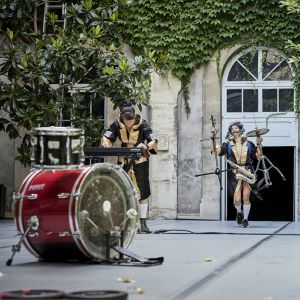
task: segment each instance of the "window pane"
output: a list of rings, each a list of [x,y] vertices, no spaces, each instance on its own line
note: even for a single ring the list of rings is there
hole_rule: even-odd
[[[250,90],[243,90],[243,111],[246,112],[258,112],[258,93],[256,89],[252,89]]]
[[[230,70],[228,77],[228,81],[252,81],[256,79],[248,73],[238,62],[235,62],[231,69]]]
[[[250,71],[250,73],[254,75],[254,77],[258,78],[258,51],[252,51],[242,56],[239,60],[243,65],[246,69]],[[248,80],[252,80],[254,79],[250,79]]]
[[[289,111],[293,111],[294,107],[294,90],[292,89],[280,89],[279,92],[279,110],[280,112]]]
[[[104,119],[104,101],[103,99],[95,98],[92,101],[92,113],[93,117],[101,117],[99,118]]]
[[[271,51],[262,51],[262,61],[263,79],[266,80],[291,80],[292,78],[292,73],[290,68],[287,62],[282,56]],[[272,71],[271,75],[269,73]],[[268,75],[267,79],[265,77]]]
[[[231,90],[227,90],[227,112],[241,112],[242,110],[242,90],[240,89],[229,89]]]
[[[277,110],[277,90],[275,89],[264,89],[263,92],[263,111],[266,112],[276,112]]]
[[[273,80],[278,81],[283,80],[288,81],[292,80],[292,73],[290,68],[287,62],[285,61],[284,61],[270,74],[269,74],[267,78],[264,79],[267,80]]]

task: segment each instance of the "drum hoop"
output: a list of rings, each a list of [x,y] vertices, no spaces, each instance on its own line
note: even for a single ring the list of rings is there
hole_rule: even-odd
[[[32,165],[32,169],[34,170],[35,169],[79,169],[84,167],[85,165],[82,163],[75,165],[35,165],[37,164]]]
[[[75,132],[70,133],[60,132],[52,132],[48,131],[50,132],[44,133],[44,132],[40,134],[36,134],[33,132],[31,133],[35,136],[73,136],[84,137],[84,134],[83,136],[82,132],[75,133]],[[81,134],[78,134],[79,133]]]
[[[92,168],[88,167],[84,168],[83,169],[83,170],[79,176],[77,178],[72,188],[72,195],[70,198],[69,208],[68,212],[69,224],[70,230],[73,236],[73,239],[75,243],[82,253],[83,253],[88,257],[93,258],[89,250],[85,246],[85,242],[84,244],[80,236],[76,236],[76,232],[80,232],[79,227],[77,223],[77,218],[75,217],[77,212],[76,198],[73,196],[78,192],[80,191],[81,185],[84,180],[89,173],[91,172]],[[74,215],[73,214],[73,209],[74,211]]]
[[[85,173],[83,178],[80,181],[78,177],[78,183],[74,184],[74,188],[79,182],[79,184],[78,188],[73,191],[75,192],[81,191],[84,180],[88,177],[90,173],[96,169],[99,165],[110,167],[116,170],[120,171],[125,175],[129,176],[128,175],[123,169],[120,165],[117,165],[109,163],[98,163],[93,165],[89,168],[89,172]],[[72,217],[72,209],[73,205],[72,201],[74,200],[73,197],[70,199],[69,212],[70,224],[72,224],[72,227],[70,226],[72,232],[75,233],[78,231],[80,232],[80,228],[76,217],[72,221],[71,215]],[[99,259],[93,253],[86,245],[86,243],[83,236],[79,236],[76,242],[76,240],[75,236],[74,239],[79,248],[84,248],[85,252],[89,253],[89,256],[94,257],[92,258]],[[129,248],[130,246],[133,242],[134,238],[134,234],[133,234],[128,241],[128,244],[124,247]],[[77,206],[75,202],[74,213],[75,217],[76,216],[78,215],[78,210],[77,212],[78,204]],[[133,184],[130,180],[123,183],[131,185],[134,188]],[[135,191],[133,191],[133,194],[135,198],[136,196]],[[78,242],[79,242],[81,246],[79,246],[77,242]],[[74,221],[74,224],[70,222]],[[80,176],[80,180],[81,178],[83,176]]]
[[[28,179],[24,185],[22,191],[22,196],[19,201],[19,205],[18,209],[19,209],[17,222],[19,226],[19,228],[22,234],[24,234],[25,231],[23,226],[23,222],[22,209],[23,205],[24,195],[27,190],[28,187],[34,178],[40,174],[42,170],[34,170],[28,175]],[[28,251],[32,253],[35,257],[40,258],[42,257],[34,250],[34,249],[31,245],[30,241],[28,240],[27,236],[26,236],[23,241]]]
[[[39,135],[62,136],[77,136],[79,135],[83,137],[84,135],[84,130],[80,128],[76,128],[60,127],[40,127],[38,128],[34,128],[31,130],[31,134],[41,136]]]

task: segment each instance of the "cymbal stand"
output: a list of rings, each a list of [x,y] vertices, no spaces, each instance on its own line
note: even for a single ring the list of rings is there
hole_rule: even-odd
[[[287,180],[278,167],[274,166],[274,165],[268,158],[268,157],[263,154],[262,146],[261,143],[258,147],[261,153],[261,156],[257,164],[256,171],[255,169],[255,173],[256,175],[258,171],[262,171],[263,173],[263,177],[257,184],[257,190],[259,191],[272,185],[271,179],[270,177],[269,170],[271,170],[273,168],[279,173],[282,178],[283,182]],[[267,167],[266,162],[269,164],[269,167]],[[261,164],[261,169],[260,167]]]

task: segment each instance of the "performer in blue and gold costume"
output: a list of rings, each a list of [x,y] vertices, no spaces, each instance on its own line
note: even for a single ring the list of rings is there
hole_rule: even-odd
[[[226,136],[229,141],[224,143],[220,146],[216,145],[212,152],[216,155],[222,156],[225,155],[227,159],[228,166],[232,169],[228,172],[227,183],[228,195],[232,197],[237,213],[236,222],[244,227],[249,227],[248,218],[251,206],[250,200],[251,194],[261,200],[263,199],[256,188],[253,163],[260,157],[260,150],[251,141],[247,140],[247,137],[243,136],[244,130],[243,124],[237,120],[229,126],[227,135]],[[259,137],[256,140],[257,145],[261,143],[262,139],[263,138]],[[212,133],[216,134],[218,130],[216,128],[212,128]]]
[[[109,129],[105,132],[101,142],[103,147],[112,147],[114,142],[118,139],[121,141],[121,147],[126,147],[130,148],[135,147],[142,148],[149,151],[152,155],[157,153],[157,140],[147,122],[140,115],[135,113],[135,109],[131,103],[124,103],[120,109],[120,116],[110,125]],[[118,163],[124,163],[124,170],[128,173],[134,184],[138,192],[139,204],[138,202],[141,226],[141,232],[150,232],[146,222],[148,210],[148,199],[151,193],[150,191],[149,172],[149,158],[142,156],[138,160],[126,159],[119,159]]]

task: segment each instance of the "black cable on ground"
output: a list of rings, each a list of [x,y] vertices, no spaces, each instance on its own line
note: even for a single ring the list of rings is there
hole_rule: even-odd
[[[262,244],[268,240],[288,226],[288,225],[292,223],[293,222],[289,222],[277,230],[273,233],[264,238],[252,246],[245,250],[239,254],[233,257],[223,264],[205,276],[194,283],[189,287],[183,290],[176,295],[168,299],[171,300],[180,300],[184,299],[206,284],[207,283],[221,274],[232,265],[243,258],[249,254],[257,248]]]
[[[183,234],[208,235],[219,235],[217,234],[224,235],[269,235],[273,233],[251,233],[243,232],[245,233],[239,232],[217,232],[219,231],[197,232],[188,230],[180,229],[159,229],[161,230],[152,231],[151,234]],[[295,233],[279,234],[278,234],[274,232],[273,235],[288,236],[300,236],[300,232],[299,234]],[[287,225],[290,224],[289,222]]]

